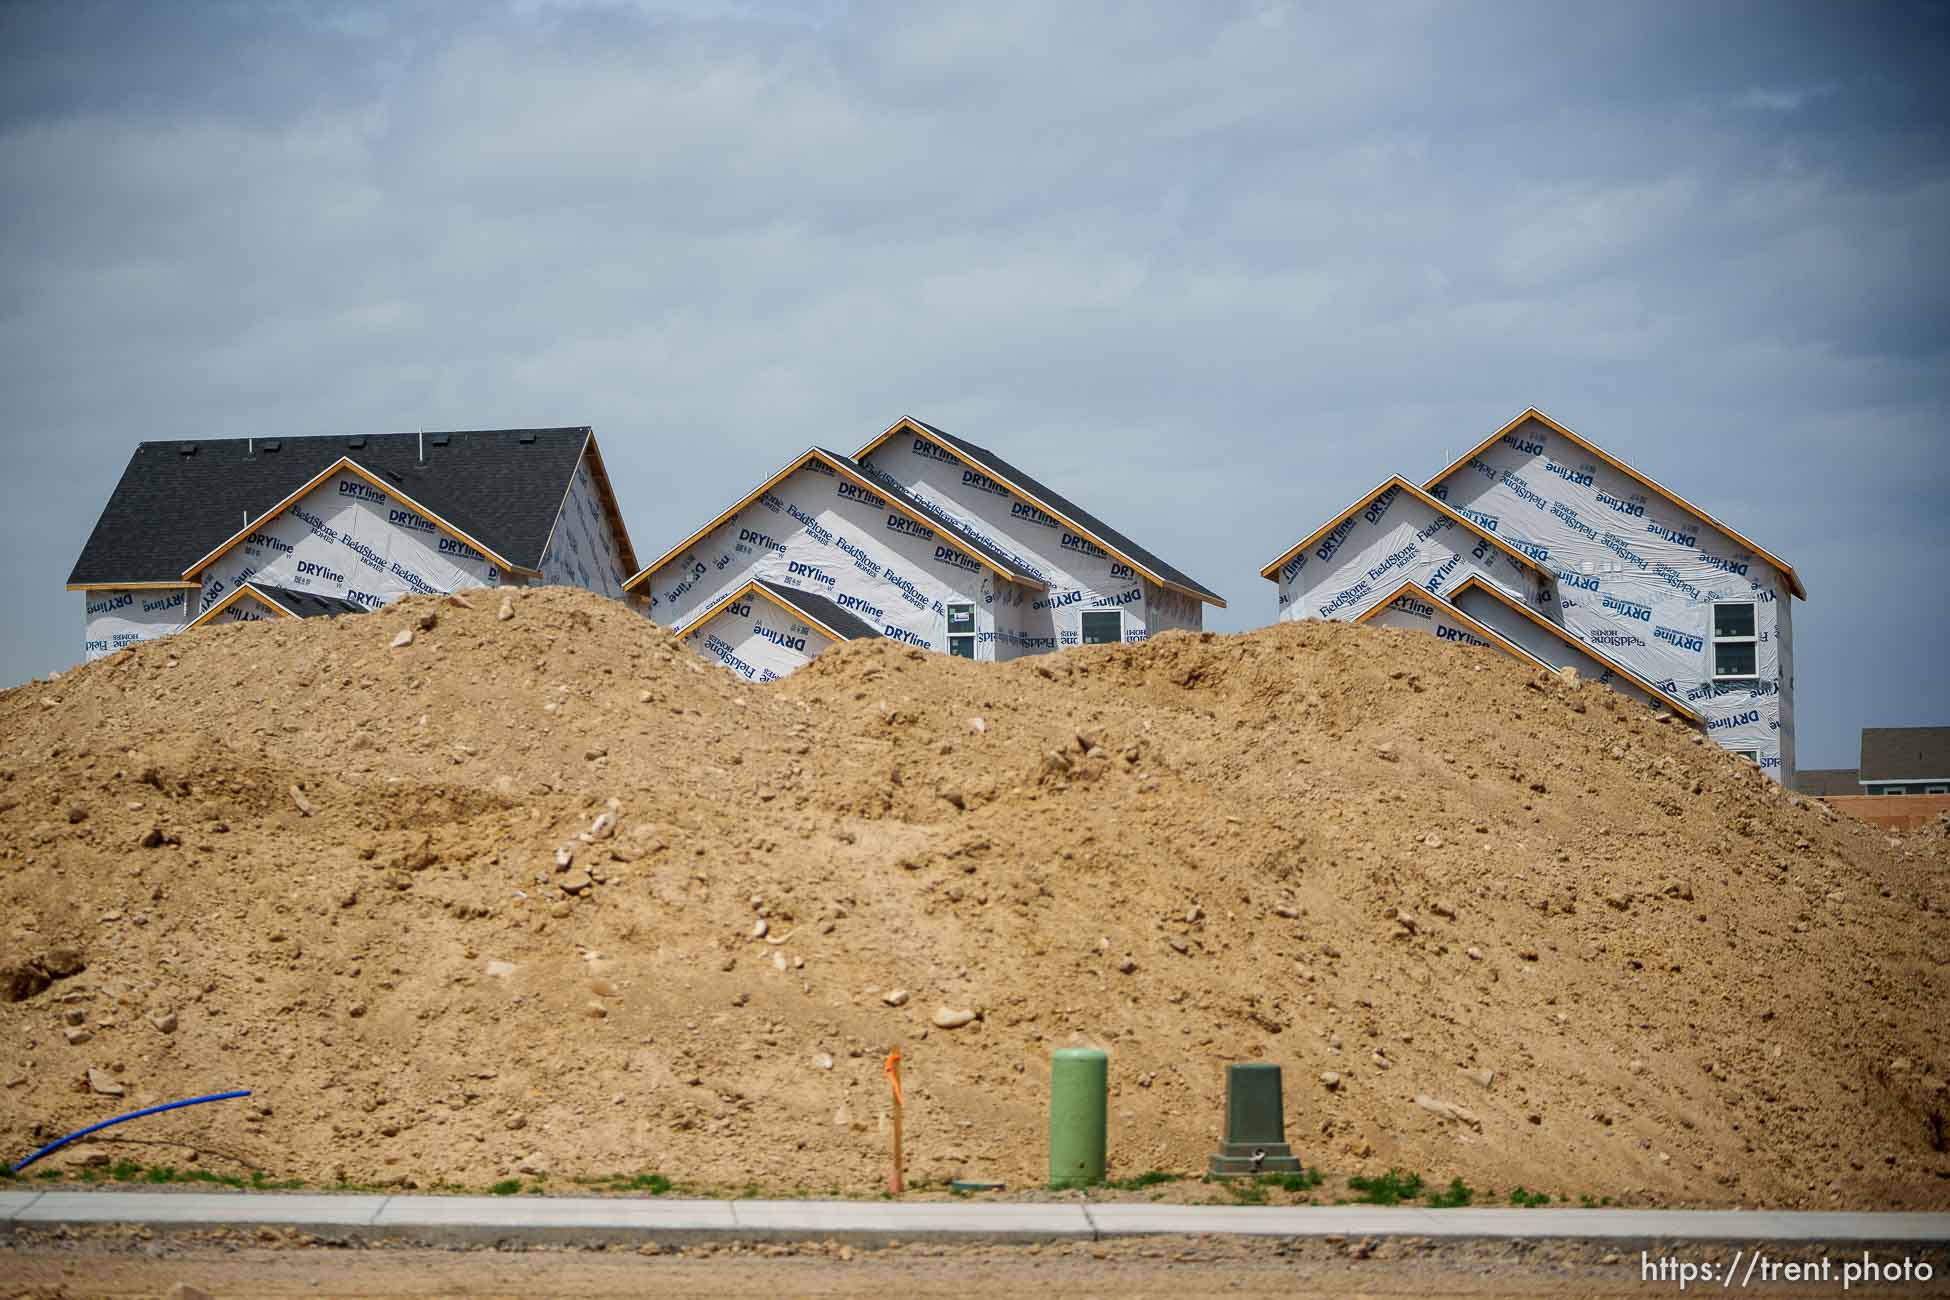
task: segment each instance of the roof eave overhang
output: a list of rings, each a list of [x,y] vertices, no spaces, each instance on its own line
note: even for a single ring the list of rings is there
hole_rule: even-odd
[[[169,580],[68,582],[64,589],[71,591],[166,589],[195,589],[201,586],[198,581],[175,579]]]
[[[1705,719],[1697,712],[1671,696],[1624,665],[1523,605],[1520,601],[1478,575],[1472,575],[1456,586],[1448,603],[1454,606],[1456,599],[1471,588],[1480,589],[1582,653],[1621,675],[1677,715],[1698,726],[1704,726]]]
[[[189,623],[185,625],[184,630],[191,630],[206,624],[243,597],[248,596],[283,618],[294,618],[298,615],[259,590],[254,584],[247,582],[240,585],[229,594]]]
[[[697,617],[682,625],[673,626],[673,631],[680,635],[687,635],[701,627],[729,606],[748,594],[758,596],[783,611],[806,622],[825,635],[837,642],[846,642],[853,638],[833,628],[816,617],[774,593],[755,579],[751,579]]]
[[[1032,493],[1005,477],[996,475],[997,482],[1127,564],[1157,585],[1219,608],[1227,608],[1226,600],[1215,593],[1199,590],[1164,577]],[[923,439],[959,460],[965,459],[963,453],[943,441],[931,431],[911,418],[904,416],[854,454],[853,459],[858,462],[893,437],[905,431]]]
[[[1754,555],[1768,563],[1785,579],[1791,595],[1802,600],[1807,598],[1805,586],[1792,566],[1692,503],[1553,419],[1533,406],[1480,442],[1425,482],[1424,489],[1430,491],[1485,450],[1533,418],[1610,466],[1709,524],[1731,539],[1747,547]]]
[[[1449,617],[1520,660],[1547,670],[1550,666],[1536,656],[1460,609],[1441,596],[1429,592],[1413,581],[1406,581],[1358,617],[1351,621],[1356,625],[1364,624],[1384,611],[1406,594],[1415,593],[1418,598],[1427,600],[1443,609],[1445,617]]]

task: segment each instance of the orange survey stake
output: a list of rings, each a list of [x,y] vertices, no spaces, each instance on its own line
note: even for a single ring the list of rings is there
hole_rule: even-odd
[[[899,1069],[902,1054],[896,1044],[885,1059],[883,1070],[890,1081],[893,1097],[892,1127],[893,1145],[893,1166],[890,1181],[890,1191],[898,1195],[904,1191],[903,1164],[903,1109],[904,1101],[901,1087]]]

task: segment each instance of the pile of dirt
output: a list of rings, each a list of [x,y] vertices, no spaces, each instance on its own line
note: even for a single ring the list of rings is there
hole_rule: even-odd
[[[409,600],[376,615],[201,629],[0,695],[0,954],[24,1000],[0,1003],[0,1149],[11,1155],[118,1109],[238,1086],[256,1096],[127,1126],[142,1162],[256,1167],[317,1182],[460,1184],[657,1169],[695,1187],[870,1192],[885,1175],[888,1045],[903,1046],[912,1170],[1036,1185],[1044,1176],[1049,1052],[1085,1042],[1111,1052],[1113,1172],[1199,1171],[1218,1139],[1226,1062],[1284,1064],[1290,1141],[1333,1174],[1409,1168],[1436,1180],[1641,1203],[1950,1206],[1944,1008],[1950,1005],[1950,840],[1889,836],[1784,792],[1750,765],[1599,685],[1531,674],[1507,658],[1393,630],[1295,623],[1237,636],[1180,634],[987,666],[881,643],[850,643],[769,687],[736,681],[621,605],[564,589]]]

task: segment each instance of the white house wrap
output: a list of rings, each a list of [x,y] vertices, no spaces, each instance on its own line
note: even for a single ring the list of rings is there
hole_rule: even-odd
[[[1541,569],[1548,579],[1530,587],[1466,560],[1440,579],[1420,552],[1396,563],[1436,599],[1444,599],[1528,653],[1613,683],[1626,693],[1696,715],[1719,744],[1749,754],[1776,779],[1791,780],[1794,764],[1790,598],[1806,596],[1791,566],[1532,408],[1429,480],[1425,491],[1467,521],[1478,542],[1493,539]],[[1392,592],[1394,573],[1385,569],[1410,543],[1401,525],[1358,546],[1356,558],[1310,573],[1323,548],[1296,547],[1261,572],[1279,585],[1283,617],[1355,617]],[[1356,546],[1365,526],[1358,507],[1307,540],[1344,535]],[[1371,589],[1374,572],[1384,570],[1388,591]],[[1410,625],[1397,612],[1388,625]]]
[[[802,651],[771,640],[767,648],[734,639],[739,626],[719,607],[754,579],[806,593],[861,621],[874,634],[938,651],[996,661],[1093,641],[1137,641],[1165,627],[1198,628],[1204,601],[1220,599],[986,451],[916,422],[904,419],[852,458],[819,447],[808,450],[728,510],[629,580],[627,590],[648,597],[653,620],[706,636],[693,638],[706,653],[750,677],[778,672],[782,654],[808,659],[820,649],[810,638]]]

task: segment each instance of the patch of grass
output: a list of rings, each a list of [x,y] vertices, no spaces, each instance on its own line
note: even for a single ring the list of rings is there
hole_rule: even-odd
[[[1446,1189],[1430,1193],[1427,1199],[1430,1206],[1436,1208],[1458,1208],[1470,1205],[1474,1197],[1474,1191],[1459,1177],[1454,1177]]]
[[[494,1183],[489,1189],[489,1194],[497,1196],[507,1196],[519,1193],[522,1189],[521,1179],[511,1178]]]
[[[133,1181],[143,1176],[143,1167],[135,1161],[124,1159],[115,1162],[109,1166],[106,1176],[117,1182]]]
[[[1508,1199],[1511,1205],[1528,1208],[1546,1205],[1550,1203],[1551,1199],[1549,1195],[1539,1192],[1529,1192],[1520,1185],[1511,1191]]]
[[[0,1181],[12,1181],[20,1177],[14,1170],[11,1165],[0,1165]]]
[[[1109,1189],[1124,1191],[1136,1191],[1183,1180],[1186,1175],[1153,1169],[1130,1178],[1106,1180],[1102,1185]]]
[[[64,1171],[57,1168],[42,1170],[36,1177],[41,1180],[46,1181],[50,1181],[61,1180],[64,1176]]]
[[[1241,1179],[1228,1180],[1227,1189],[1239,1204],[1266,1204],[1266,1189],[1257,1180]]]
[[[1613,1202],[1611,1197],[1594,1198],[1585,1194],[1581,1194],[1579,1200],[1582,1207],[1587,1208],[1598,1208],[1611,1206]]]
[[[249,1187],[254,1190],[294,1190],[302,1188],[306,1185],[302,1179],[292,1179],[277,1181],[271,1180],[264,1170],[254,1168],[249,1175]]]
[[[615,1190],[645,1192],[653,1196],[661,1196],[672,1190],[673,1184],[669,1178],[659,1173],[650,1172],[627,1177],[620,1175],[614,1177],[613,1184]]]
[[[1318,1168],[1310,1167],[1303,1171],[1261,1176],[1258,1181],[1263,1184],[1273,1186],[1290,1193],[1307,1192],[1319,1187],[1324,1181],[1325,1176]]]
[[[1353,1176],[1348,1179],[1349,1187],[1360,1194],[1356,1203],[1390,1206],[1417,1199],[1423,1193],[1423,1180],[1419,1174],[1403,1174],[1400,1170],[1392,1169],[1385,1174],[1372,1178]]]

